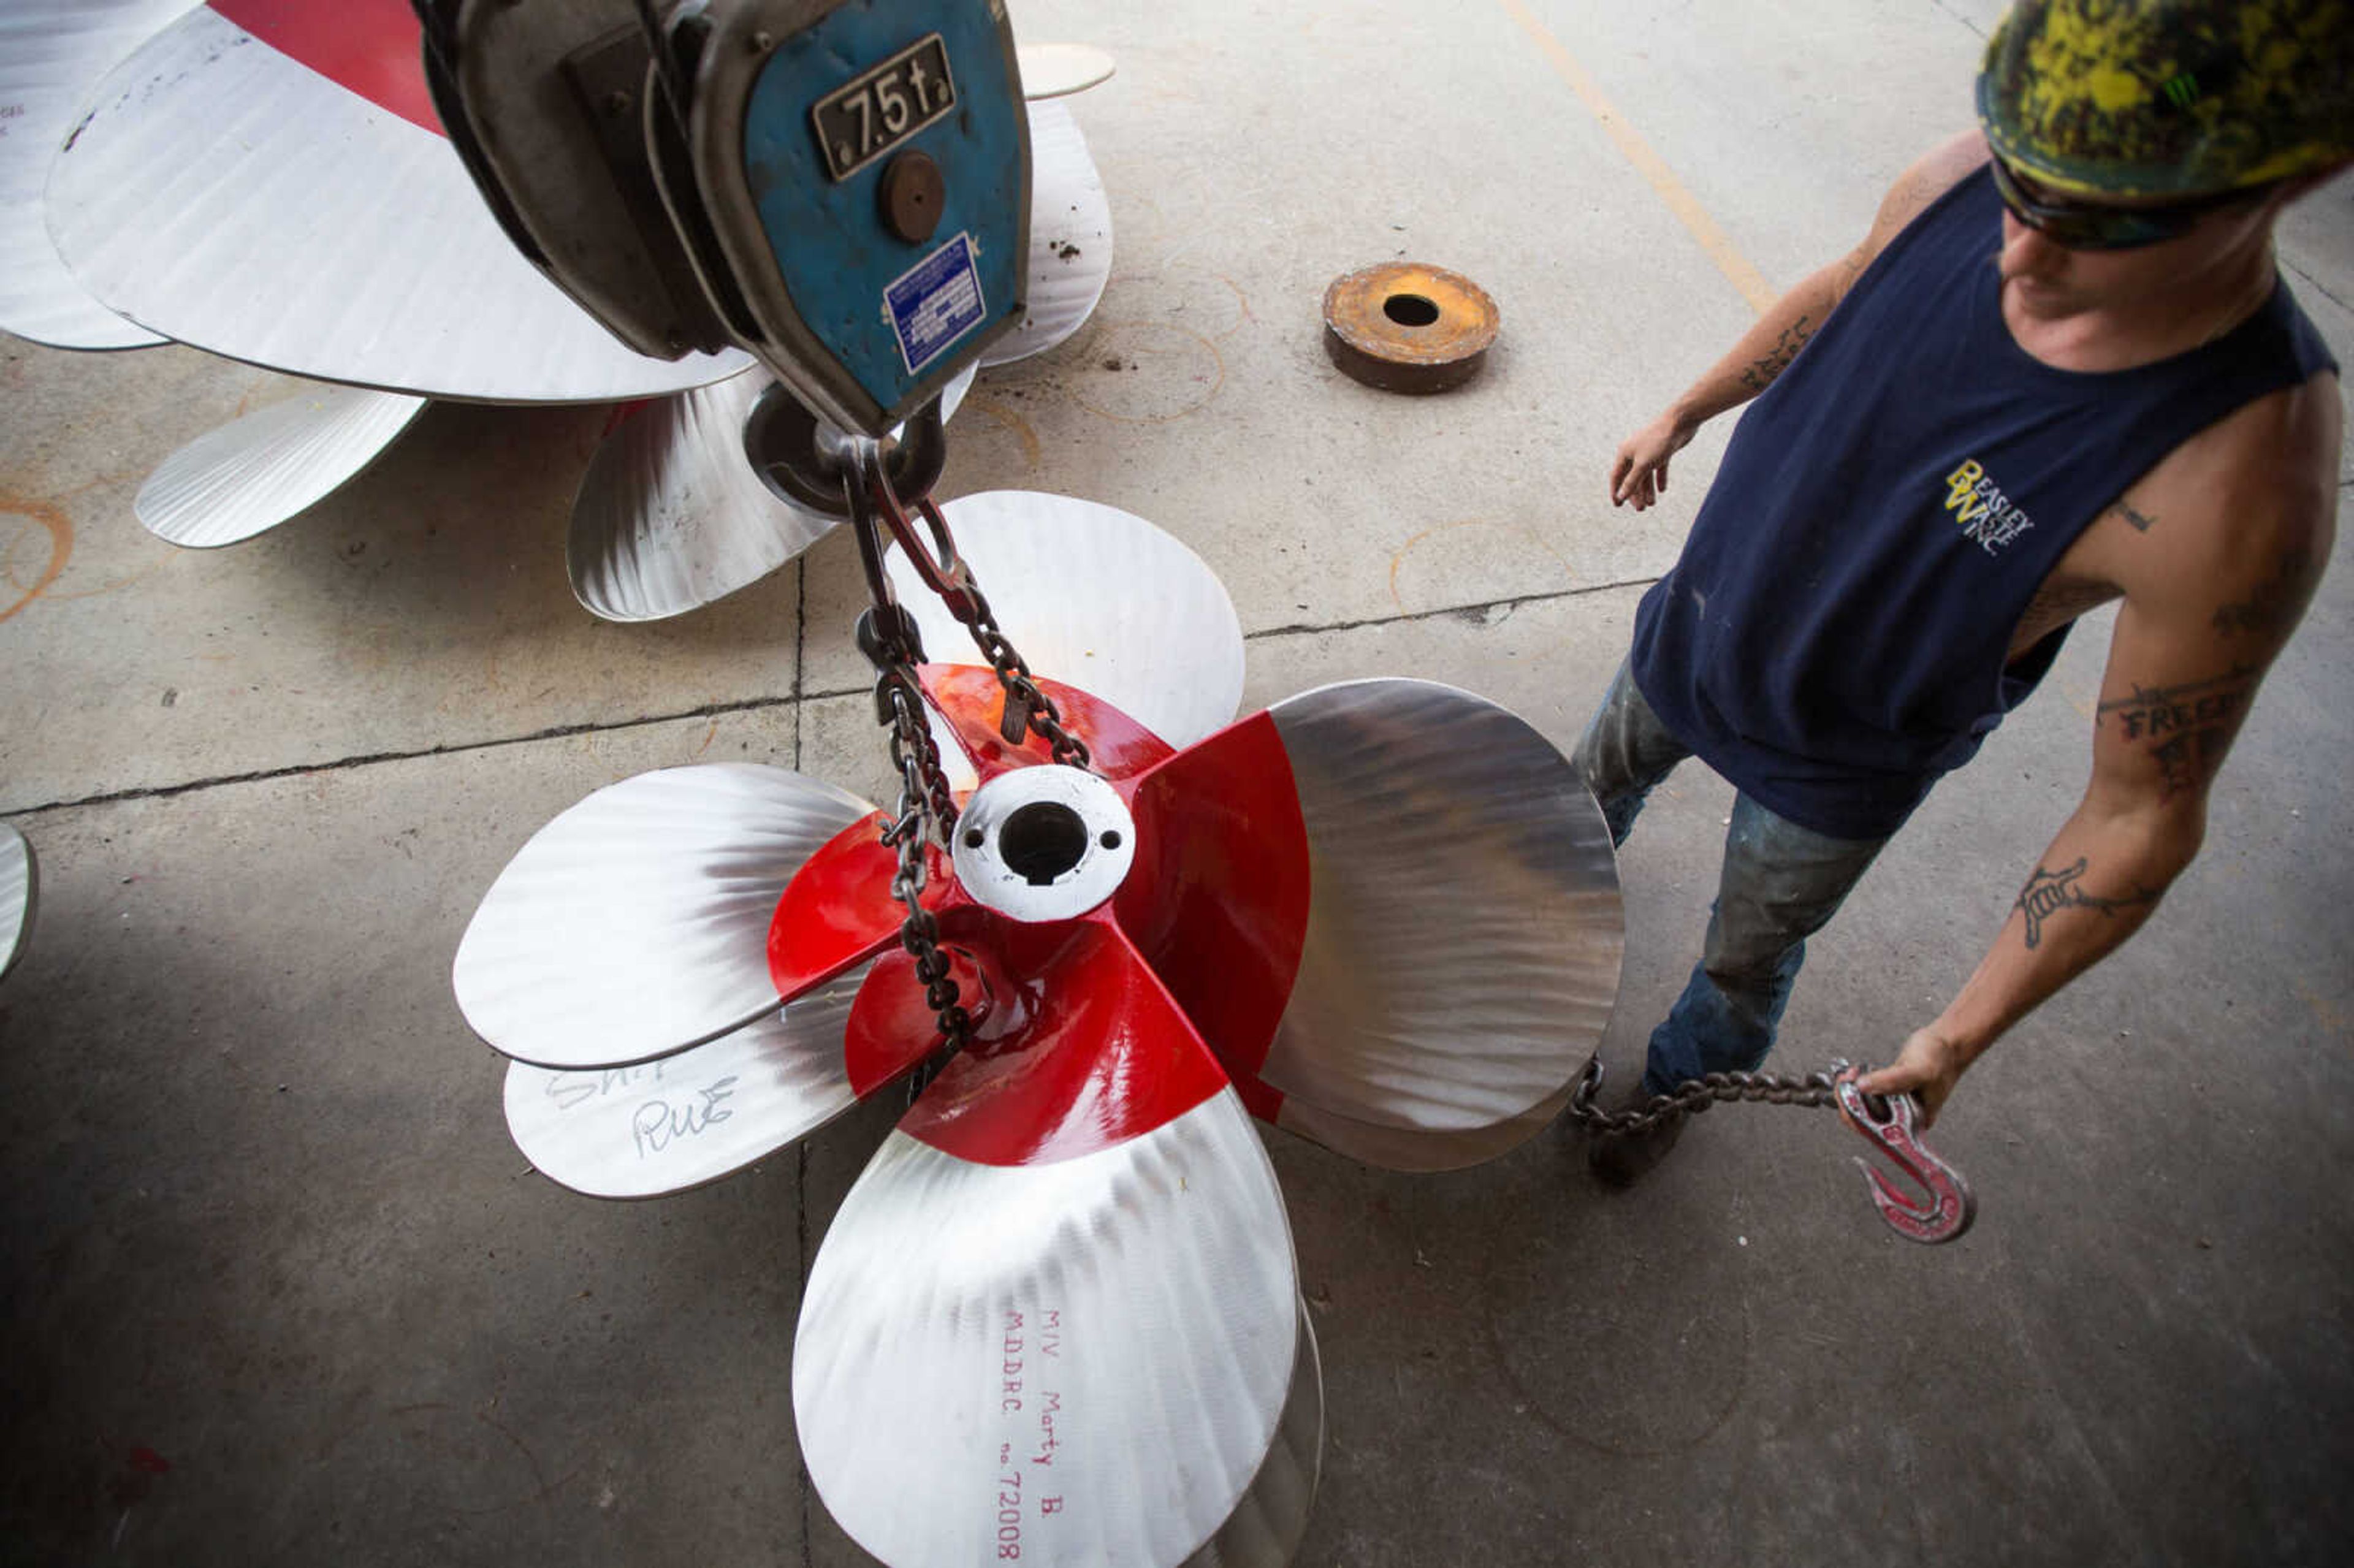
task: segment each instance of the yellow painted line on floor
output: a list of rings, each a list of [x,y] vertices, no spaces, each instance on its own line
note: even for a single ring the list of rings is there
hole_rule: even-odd
[[[1737,249],[1664,161],[1602,93],[1596,82],[1553,33],[1519,0],[1499,0],[1505,13],[1524,30],[1617,147],[1700,244],[1712,261],[1757,313],[1764,313],[1779,294]]]

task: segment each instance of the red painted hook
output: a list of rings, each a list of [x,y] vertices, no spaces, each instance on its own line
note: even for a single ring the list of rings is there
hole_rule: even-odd
[[[1975,1217],[1975,1197],[1962,1173],[1929,1150],[1916,1135],[1917,1104],[1910,1095],[1868,1096],[1854,1082],[1864,1069],[1849,1065],[1839,1074],[1834,1090],[1843,1120],[1925,1192],[1925,1201],[1905,1193],[1878,1168],[1859,1156],[1855,1161],[1868,1179],[1872,1202],[1891,1228],[1910,1240],[1931,1245],[1953,1241],[1967,1231]]]

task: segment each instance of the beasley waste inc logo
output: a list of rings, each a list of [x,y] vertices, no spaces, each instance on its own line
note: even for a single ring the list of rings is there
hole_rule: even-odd
[[[1967,538],[1976,542],[1989,555],[1996,554],[2034,526],[2033,521],[2006,495],[1977,459],[1966,460],[1947,476],[1945,509],[1953,514]]]

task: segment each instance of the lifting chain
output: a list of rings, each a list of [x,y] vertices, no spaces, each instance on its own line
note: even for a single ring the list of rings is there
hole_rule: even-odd
[[[1005,694],[1000,736],[1013,746],[1034,732],[1047,741],[1054,762],[1085,770],[1091,761],[1087,747],[1063,726],[1060,714],[999,625],[954,544],[945,520],[928,493],[913,503],[932,538],[928,550],[888,481],[878,444],[854,442],[840,477],[871,600],[856,624],[856,643],[877,672],[875,697],[877,722],[889,732],[889,752],[900,786],[895,809],[882,825],[881,842],[897,852],[890,893],[905,908],[899,944],[913,960],[947,1050],[960,1049],[970,1035],[971,1016],[962,1003],[936,916],[921,902],[929,882],[929,849],[951,846],[958,811],[930,727],[917,669],[926,659],[917,621],[896,599],[883,565],[883,532],[886,527],[923,581],[972,636]]]
[[[943,515],[928,493],[916,496],[913,504],[931,537],[928,549],[885,479],[876,478],[872,496],[881,517],[922,582],[940,598],[945,608],[967,629],[1005,694],[998,734],[1008,746],[1020,745],[1031,732],[1047,740],[1054,763],[1087,770],[1091,759],[1088,747],[1063,726],[1057,706],[1038,685],[1030,667],[999,626],[984,595],[958,552]],[[889,589],[870,571],[870,590],[878,604],[885,602]]]
[[[1603,1111],[1593,1103],[1603,1083],[1604,1066],[1598,1055],[1590,1060],[1568,1104],[1570,1118],[1596,1133],[1622,1136],[1644,1133],[1672,1116],[1702,1111],[1719,1101],[1744,1101],[1824,1107],[1837,1105],[1836,1073],[1846,1068],[1842,1062],[1830,1070],[1803,1076],[1750,1072],[1711,1073],[1681,1083],[1670,1094],[1654,1096],[1643,1104],[1620,1112]]]

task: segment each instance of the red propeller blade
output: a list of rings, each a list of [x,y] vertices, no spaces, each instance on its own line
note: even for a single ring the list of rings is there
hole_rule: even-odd
[[[209,8],[271,48],[361,97],[438,136],[445,132],[432,106],[422,67],[421,28],[407,0],[208,0]]]
[[[1136,783],[1130,805],[1137,821],[1140,858],[1114,902],[1122,927],[1236,1080],[1248,1079],[1261,1067],[1292,989],[1309,922],[1310,886],[1308,845],[1290,768],[1277,727],[1260,712],[1163,762]],[[1254,1115],[1272,1116],[1276,1102],[1267,1095],[1246,1095]]]
[[[976,666],[936,663],[917,667],[917,674],[927,699],[944,720],[983,782],[1013,768],[1052,762],[1051,747],[1043,736],[1029,731],[1019,745],[1008,746],[999,729],[1005,694],[992,671]],[[1171,758],[1173,749],[1119,710],[1094,695],[1049,679],[1038,678],[1034,683],[1055,703],[1063,726],[1089,747],[1091,768],[1108,779],[1121,779]]]
[[[1112,1147],[1169,1123],[1225,1087],[1226,1078],[1192,1025],[1127,940],[1107,922],[1093,919],[1055,926],[996,925],[999,954],[1021,1023],[994,1039],[978,1038],[949,1064],[902,1122],[902,1130],[938,1150],[979,1165],[1034,1165],[1075,1158]]]

